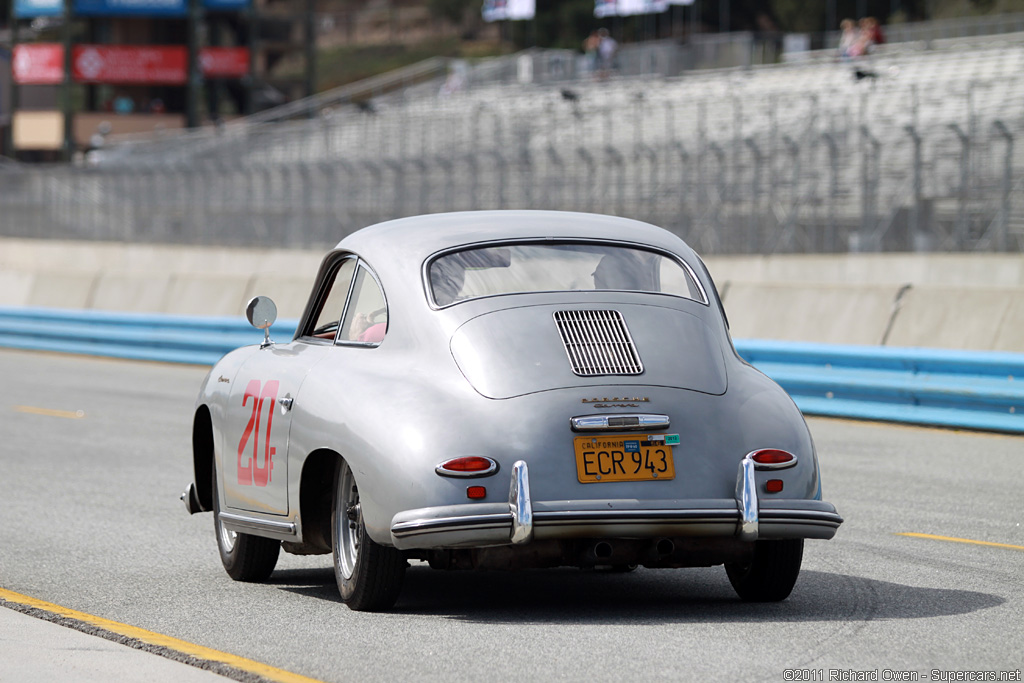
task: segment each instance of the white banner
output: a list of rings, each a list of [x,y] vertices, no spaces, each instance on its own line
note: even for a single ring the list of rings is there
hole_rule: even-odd
[[[602,18],[610,16],[615,16],[618,14],[616,5],[617,5],[616,0],[595,0],[595,9],[594,13],[596,18]]]
[[[611,16],[627,16],[662,13],[668,10],[669,0],[595,0],[595,17],[600,18]],[[691,4],[693,0],[688,0]]]
[[[668,0],[618,0],[618,12],[620,16],[626,16],[661,13],[667,11],[668,7]]]
[[[489,22],[505,20],[529,20],[535,18],[536,6],[536,0],[484,0],[482,14],[484,21]]]

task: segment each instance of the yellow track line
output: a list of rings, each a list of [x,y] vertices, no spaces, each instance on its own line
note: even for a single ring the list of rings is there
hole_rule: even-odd
[[[17,412],[41,415],[71,419],[81,419],[85,417],[85,413],[81,410],[73,411],[67,411],[28,406],[15,406],[14,409]]]
[[[1024,551],[1024,546],[1000,543],[959,538],[919,533],[906,532],[895,534],[902,536],[920,538],[943,541],[1004,548]]]
[[[98,617],[0,588],[0,599],[44,611],[51,614],[75,620],[103,630],[202,660],[221,663],[236,669],[261,676],[271,681],[282,683],[323,683],[317,680],[270,666],[256,661],[240,657],[143,629]]]

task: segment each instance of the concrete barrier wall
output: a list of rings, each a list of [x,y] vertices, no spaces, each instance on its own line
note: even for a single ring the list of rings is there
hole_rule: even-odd
[[[856,286],[833,284],[811,284],[727,282],[723,284],[722,292],[732,334],[736,338],[751,338],[843,344],[881,344],[893,313],[893,305],[900,288],[895,285],[872,285]]]
[[[839,344],[855,344],[971,350],[1024,352],[1024,287],[945,287],[929,285],[867,285],[820,283],[727,283],[723,287],[723,298],[734,338],[747,338]]]
[[[1024,257],[1016,255],[975,254],[847,254],[711,257],[706,262],[721,291],[734,337],[840,344],[858,344],[1024,352]],[[0,238],[0,306],[31,306],[188,315],[241,316],[245,303],[258,293],[272,296],[282,318],[300,318],[324,252],[320,251],[284,251],[82,242],[78,243]]]
[[[808,342],[1024,352],[1024,256],[1001,254],[844,254],[711,257],[706,262],[721,291],[734,338],[753,338]]]
[[[888,344],[894,346],[920,346],[953,349],[1007,351],[1024,352],[1024,288],[967,288],[932,287],[928,288],[912,288],[907,291],[894,318]]]
[[[241,315],[246,302],[258,293],[273,297],[283,318],[298,318],[302,312],[324,252],[257,250],[84,242],[80,243],[0,239],[0,306],[45,306],[61,308],[217,316]]]
[[[704,259],[716,281],[803,283],[870,284],[900,284],[984,287],[1024,287],[1024,257],[1019,254],[908,254],[896,253],[874,254],[855,253],[851,254],[822,255],[714,256]]]

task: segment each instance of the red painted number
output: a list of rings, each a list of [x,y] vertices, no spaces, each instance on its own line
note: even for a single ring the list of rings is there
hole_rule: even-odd
[[[273,457],[276,453],[276,448],[270,446],[270,442],[274,410],[280,383],[275,379],[262,383],[258,380],[251,380],[245,390],[242,403],[243,409],[251,402],[251,413],[238,446],[238,484],[243,485],[254,485],[264,487],[271,481],[271,474],[273,467]],[[260,426],[264,413],[264,404],[267,405],[265,435],[263,451],[263,463],[261,468],[259,459],[260,433]],[[246,453],[250,436],[252,440],[251,456]]]

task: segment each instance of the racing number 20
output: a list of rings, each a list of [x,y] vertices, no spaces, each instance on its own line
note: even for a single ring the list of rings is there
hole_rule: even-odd
[[[274,410],[280,383],[276,379],[262,383],[258,380],[251,380],[245,390],[242,403],[243,407],[252,402],[251,414],[238,445],[238,485],[267,486],[270,481],[273,467],[273,457],[276,453],[276,448],[270,446],[270,441]],[[260,425],[265,401],[267,403],[265,436],[263,452],[263,466],[259,465]],[[250,457],[245,453],[250,437],[252,437],[252,451]]]

